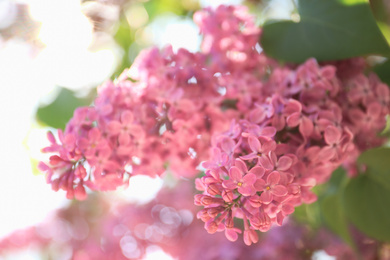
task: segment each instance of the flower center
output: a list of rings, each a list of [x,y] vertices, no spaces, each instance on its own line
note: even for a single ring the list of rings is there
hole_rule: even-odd
[[[240,187],[241,187],[243,183],[241,182],[240,181],[237,185]]]

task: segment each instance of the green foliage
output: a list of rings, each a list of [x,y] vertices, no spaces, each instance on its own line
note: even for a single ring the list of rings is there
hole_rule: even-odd
[[[90,94],[83,98],[78,98],[74,92],[68,89],[64,88],[60,88],[59,94],[56,98],[51,104],[44,106],[39,107],[36,116],[39,121],[51,127],[64,129],[66,124],[70,119],[73,115],[74,110],[79,107],[84,106],[90,105],[95,95],[94,89]]]
[[[294,214],[295,218],[301,222],[308,223],[314,228],[318,228],[324,224],[331,230],[356,250],[356,246],[349,231],[349,225],[352,224],[367,235],[373,238],[384,241],[390,241],[390,148],[381,147],[369,150],[363,153],[359,158],[358,162],[364,164],[367,169],[365,173],[355,178],[349,178],[342,168],[337,169],[332,175],[331,179],[326,183],[317,187],[318,201],[309,205],[303,205],[297,208]]]
[[[341,168],[339,168],[333,173],[328,185],[328,187],[321,202],[321,208],[323,216],[325,223],[334,233],[338,235],[351,246],[354,246],[354,242],[352,239],[348,229],[348,224],[345,209],[343,203],[344,188],[346,184],[347,179],[345,171]]]
[[[382,81],[388,85],[390,85],[390,60],[385,61],[385,62],[374,67],[374,72],[378,75],[381,80]]]
[[[388,44],[377,25],[369,5],[367,1],[357,0],[298,0],[298,12],[300,16],[300,22],[286,21],[269,21],[264,25],[261,39],[261,43],[265,52],[270,56],[283,61],[300,63],[310,57],[314,57],[319,61],[343,59],[371,54],[386,55],[390,55],[390,49]]]
[[[368,235],[379,240],[390,241],[390,189],[384,185],[374,180],[367,174],[351,179],[345,190],[345,194],[344,199],[346,211],[348,213],[348,217],[355,226]]]
[[[185,11],[181,3],[175,0],[153,0],[146,2],[144,5],[149,15],[152,19],[157,16],[168,12],[173,13],[179,15],[184,15]]]
[[[294,214],[294,218],[299,222],[305,224],[309,224],[311,228],[316,229],[320,228],[323,224],[322,221],[320,204],[317,202],[315,202],[311,204],[303,204],[295,209]]]
[[[359,163],[365,164],[367,168],[366,173],[367,176],[370,180],[375,181],[384,186],[390,191],[390,148],[386,147],[380,147],[378,148],[371,149],[361,154],[358,160]]]
[[[390,148],[384,147],[380,147],[363,152],[357,162],[363,164],[366,169],[365,173],[355,178],[350,179],[344,190],[343,203],[347,217],[354,225],[367,235],[379,240],[390,241],[390,154]]]
[[[112,77],[112,78],[116,78],[117,77],[122,73],[124,69],[130,67],[131,63],[130,59],[129,58],[129,50],[131,45],[134,41],[134,35],[133,37],[134,31],[133,33],[127,21],[126,17],[123,14],[118,24],[118,29],[115,35],[114,36],[115,41],[119,44],[123,51],[123,54],[122,59],[115,72]]]

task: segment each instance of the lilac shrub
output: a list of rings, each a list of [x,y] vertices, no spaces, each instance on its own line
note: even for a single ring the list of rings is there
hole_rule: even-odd
[[[40,167],[54,190],[66,190],[68,198],[86,199],[85,186],[92,190],[113,190],[128,183],[132,175],[160,176],[169,171],[176,177],[195,178],[201,168],[205,175],[196,180],[196,187],[203,193],[195,195],[195,204],[204,207],[198,214],[208,232],[224,231],[227,238],[234,242],[242,232],[245,244],[250,245],[258,241],[258,231],[267,232],[273,224],[282,225],[284,219],[294,212],[294,208],[302,204],[316,201],[316,196],[311,190],[314,186],[326,182],[334,170],[343,165],[351,176],[357,175],[355,160],[362,151],[381,145],[386,140],[377,135],[385,126],[390,103],[389,89],[374,74],[364,75],[364,62],[360,59],[321,64],[312,58],[300,65],[283,65],[266,56],[257,42],[262,33],[244,7],[221,6],[216,9],[206,9],[196,13],[193,18],[200,28],[203,38],[200,52],[194,53],[181,49],[174,53],[169,46],[161,50],[154,48],[142,52],[131,67],[113,82],[109,81],[100,86],[93,106],[78,108],[63,132],[58,130],[58,141],[52,133],[47,134],[52,145],[42,150],[53,154],[48,162],[41,162]],[[243,225],[238,225],[236,219],[241,219]]]

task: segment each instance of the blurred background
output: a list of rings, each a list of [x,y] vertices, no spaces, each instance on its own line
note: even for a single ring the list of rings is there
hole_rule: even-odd
[[[162,47],[170,43],[175,51],[182,47],[192,51],[198,51],[201,39],[197,28],[192,20],[194,12],[204,7],[222,4],[246,4],[257,16],[259,25],[269,18],[290,19],[295,6],[293,0],[124,0],[50,0],[0,0],[0,159],[0,172],[2,176],[0,183],[0,259],[106,259],[93,256],[91,252],[116,250],[129,259],[175,259],[158,247],[142,246],[136,238],[146,242],[146,237],[161,240],[167,237],[174,237],[173,233],[192,222],[194,216],[191,210],[177,210],[157,204],[136,211],[123,206],[130,202],[141,205],[152,200],[161,188],[175,185],[173,180],[152,179],[142,176],[135,176],[128,189],[115,192],[96,194],[83,203],[66,200],[63,191],[53,192],[36,168],[39,161],[45,159],[39,150],[47,145],[46,134],[48,130],[63,128],[72,115],[75,108],[91,104],[96,94],[96,87],[107,79],[113,79],[129,66],[142,49],[155,45]],[[129,225],[123,223],[129,220],[121,218],[123,209],[129,217],[142,216],[143,212],[157,212],[159,219],[148,226],[137,227],[141,235],[125,235]],[[94,236],[91,227],[96,223],[112,230],[110,234],[120,247],[116,248],[98,234]],[[76,254],[69,247],[89,238],[88,246],[84,244]],[[193,193],[193,184],[188,183],[188,197],[191,202]],[[322,259],[333,259],[318,251],[317,256],[321,255]],[[160,238],[152,232],[160,232]],[[112,255],[110,259],[122,259]],[[57,245],[49,244],[54,239]],[[93,244],[95,238],[100,240]],[[110,221],[106,215],[112,216]],[[105,234],[102,229],[99,234]]]

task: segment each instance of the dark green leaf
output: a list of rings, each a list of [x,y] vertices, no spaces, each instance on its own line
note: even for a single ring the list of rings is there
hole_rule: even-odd
[[[386,187],[390,190],[390,148],[384,147],[380,147],[378,148],[370,149],[361,154],[359,158],[358,157],[358,162],[366,165],[367,169],[366,173],[367,177],[374,181],[375,181],[382,185]]]
[[[346,174],[344,169],[340,168],[334,171],[331,178],[328,183],[328,187],[323,196],[321,200],[321,208],[323,217],[326,225],[336,234],[346,241],[349,245],[354,246],[354,242],[352,239],[348,229],[348,224],[346,215],[342,199],[345,186],[347,179]]]
[[[380,136],[385,136],[390,137],[390,115],[388,115],[390,114],[386,115],[386,124],[385,128],[380,134]]]
[[[275,21],[266,23],[263,28],[263,33],[261,39],[261,43],[266,54],[279,60],[291,62],[302,62],[310,57],[315,57],[318,61],[331,60],[336,60],[371,54],[390,55],[390,49],[388,44],[377,25],[367,2],[360,0],[298,0],[298,10],[300,17],[300,21],[296,23],[292,21]]]
[[[322,226],[323,224],[321,220],[321,211],[319,202],[315,202],[311,204],[304,204],[300,206],[295,208],[293,215],[295,219],[296,220],[301,223],[308,224],[313,228],[316,229]]]
[[[356,227],[369,236],[382,241],[390,241],[390,189],[380,183],[373,180],[366,175],[362,175],[354,179],[351,179],[345,190],[344,197],[344,203],[348,217]]]
[[[348,229],[348,225],[346,217],[344,208],[339,194],[333,194],[335,195],[330,195],[324,198],[321,205],[322,210],[324,219],[326,224],[334,233],[338,235],[348,243],[352,245],[352,240]]]
[[[90,105],[93,100],[95,90],[91,92],[87,97],[81,98],[76,97],[75,93],[68,89],[64,88],[60,88],[59,94],[54,101],[50,104],[46,106],[39,107],[36,116],[39,121],[51,127],[64,129],[66,124],[73,115],[74,110],[78,107]]]
[[[385,62],[374,67],[374,72],[378,75],[381,80],[382,81],[388,85],[390,85],[390,60],[385,61]]]
[[[312,228],[316,229],[322,227],[323,223],[321,215],[320,199],[310,204],[303,204],[300,206],[295,208],[293,215],[296,220],[304,224],[309,224]],[[311,190],[318,196],[324,192],[324,185],[318,185]]]

